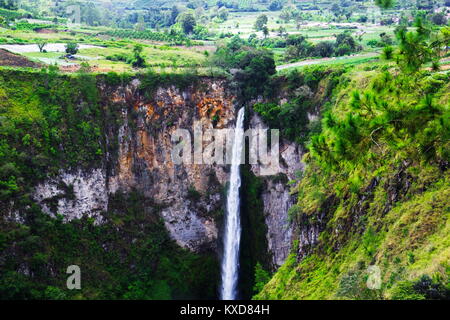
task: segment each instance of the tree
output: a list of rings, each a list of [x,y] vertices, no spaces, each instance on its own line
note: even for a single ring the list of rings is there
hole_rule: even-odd
[[[266,26],[268,22],[268,18],[265,14],[261,14],[263,15],[258,16],[254,26],[257,31],[262,31],[264,27],[265,26]]]
[[[145,29],[145,21],[143,15],[140,14],[138,17],[138,18],[137,22],[135,26],[135,30],[140,31],[144,31]]]
[[[39,41],[37,44],[38,47],[40,52],[42,53],[44,51],[44,47],[48,44],[47,43],[46,41]]]
[[[74,55],[78,53],[79,47],[77,43],[76,43],[71,42],[66,44],[66,50],[65,48],[66,53],[70,55]]]
[[[392,60],[392,59],[394,55],[394,49],[393,47],[388,45],[383,48],[382,57],[383,59],[388,60]]]
[[[287,23],[291,20],[292,16],[292,10],[290,8],[286,7],[284,7],[279,16],[279,18],[283,20],[286,24]]]
[[[393,7],[394,5],[394,0],[375,0],[375,4],[381,8],[384,9],[388,9]]]
[[[270,280],[270,276],[268,272],[264,270],[259,262],[258,262],[255,267],[255,281],[254,285],[253,290],[255,294],[259,293],[264,287],[266,283]]]
[[[96,26],[100,24],[101,16],[100,12],[95,5],[91,2],[90,2],[83,6],[82,7],[81,17],[85,23],[91,26]]]
[[[196,22],[195,18],[192,13],[183,13],[177,17],[179,18],[177,19],[181,26],[185,34],[189,34],[193,32],[195,25],[196,27]]]
[[[332,57],[334,52],[334,46],[333,42],[329,41],[321,41],[323,42],[319,42],[314,48],[314,55],[320,57]]]
[[[300,28],[301,23],[303,19],[303,18],[300,11],[298,10],[293,10],[291,14],[296,24],[296,27],[298,31]]]
[[[19,8],[19,0],[0,0],[0,7],[3,8],[10,10],[18,10]]]
[[[342,56],[349,55],[353,52],[351,47],[347,44],[343,44],[335,48],[335,55],[338,56]]]
[[[361,23],[366,23],[368,21],[368,17],[365,15],[360,16],[357,20],[357,21]]]
[[[392,45],[393,43],[392,37],[386,33],[384,31],[383,33],[380,33],[379,37],[380,35],[381,42],[384,46],[388,45]]]
[[[272,11],[277,11],[282,9],[283,7],[282,2],[278,0],[275,0],[273,1],[269,4],[268,9]]]
[[[238,70],[236,73],[234,78],[237,82],[241,92],[241,97],[246,100],[253,98],[264,91],[266,86],[271,76],[276,73],[275,62],[271,51],[264,49],[252,49],[246,50],[239,53],[237,59],[237,65]]]
[[[431,22],[436,25],[446,25],[447,23],[447,19],[444,13],[442,12],[438,13],[435,13],[435,14],[431,16]]]
[[[239,51],[243,46],[245,44],[243,40],[237,35],[235,35],[230,41],[227,46],[227,50],[228,49],[233,53],[235,53]],[[256,38],[256,35],[255,36]]]
[[[212,64],[228,71],[234,75],[234,83],[239,92],[239,99],[246,101],[255,97],[266,89],[266,85],[272,75],[276,73],[275,64],[272,51],[256,48],[245,45],[245,41],[238,36],[234,36],[226,46],[220,46],[211,59]]]
[[[342,52],[346,52],[345,54],[357,51],[360,49],[356,41],[349,32],[345,32],[340,34],[336,37],[336,48],[343,47],[343,48],[339,50]]]
[[[229,13],[227,9],[225,7],[221,7],[218,11],[217,13],[217,17],[223,21],[226,21],[228,18]]]
[[[352,8],[348,9],[350,10],[345,10],[344,9],[343,14],[346,18],[348,22],[349,21],[353,13]]]
[[[173,6],[170,13],[169,25],[171,25],[175,24],[180,13],[177,7],[178,6]]]
[[[285,28],[281,26],[278,29],[277,34],[279,37],[283,37],[287,36],[287,33]]]
[[[405,26],[400,26],[396,28],[396,36],[399,42],[397,58],[397,62],[402,70],[407,73],[415,73],[426,63],[432,62],[435,68],[442,54],[442,49],[448,47],[450,44],[450,28],[447,27],[441,28],[439,32],[433,32],[431,27],[425,23],[423,17],[419,16],[416,19],[415,23],[416,31],[408,31]]]
[[[330,9],[333,14],[337,17],[341,15],[342,11],[340,6],[336,3],[334,3]]]
[[[132,66],[135,68],[140,68],[145,67],[145,60],[143,56],[142,57],[143,47],[141,44],[136,44],[133,49],[133,55]]]
[[[300,58],[304,58],[310,56],[313,49],[313,45],[307,41],[305,37],[301,35],[291,35],[286,39],[287,51],[286,49],[285,59],[288,61]]]
[[[264,26],[262,31],[265,38],[267,38],[269,34],[269,30],[267,26]]]

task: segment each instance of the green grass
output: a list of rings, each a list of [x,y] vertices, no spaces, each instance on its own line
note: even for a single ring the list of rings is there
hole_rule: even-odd
[[[67,32],[63,32],[47,34],[42,34],[31,31],[16,31],[3,29],[0,33],[0,39],[4,39],[3,43],[34,43],[44,40],[49,43],[63,43],[72,41],[74,42],[102,46],[102,48],[83,49],[79,50],[78,55],[89,57],[94,59],[86,61],[91,65],[95,67],[101,72],[113,71],[118,72],[132,72],[133,68],[127,63],[120,61],[109,61],[106,57],[116,54],[122,54],[131,55],[133,47],[138,42],[134,40],[121,39],[117,40],[113,39],[105,40],[86,34]],[[204,51],[201,47],[174,47],[158,44],[150,44],[145,41],[139,41],[144,44],[144,49],[143,53],[146,59],[147,66],[155,69],[176,71],[178,69],[193,68],[197,68],[203,65],[206,59]],[[33,52],[35,53],[24,53],[23,55],[33,60],[42,62],[39,58],[51,59],[51,61],[60,63],[64,61],[57,60],[64,54],[51,52],[45,53]],[[81,59],[67,62],[82,63]]]
[[[368,255],[360,239],[356,238],[351,241],[336,254],[332,253],[326,256],[320,255],[311,255],[298,264],[295,261],[295,255],[291,255],[266,286],[262,292],[255,296],[256,299],[337,299],[343,298],[362,299],[374,299],[381,298],[382,291],[385,298],[390,298],[399,282],[405,280],[414,281],[424,274],[431,275],[442,274],[445,278],[450,259],[450,212],[445,200],[450,196],[450,190],[445,184],[449,182],[448,177],[438,183],[439,187],[401,205],[388,213],[383,222],[388,230],[378,232],[379,239],[375,242],[376,253],[373,258]],[[379,266],[381,270],[382,288],[380,292],[365,290],[364,288],[352,287],[351,296],[339,296],[339,288],[344,275],[356,270],[361,272],[360,279],[363,283],[366,275],[366,269],[370,264]],[[421,246],[415,248],[416,243],[410,240],[410,236],[423,242]],[[415,257],[415,262],[411,263],[408,259],[408,252]],[[404,226],[408,225],[410,229],[405,235]],[[387,227],[393,222],[392,228]],[[432,216],[436,220],[429,220]]]
[[[449,277],[449,214],[448,198],[450,194],[448,169],[442,166],[450,151],[447,129],[450,109],[449,73],[422,71],[413,75],[400,74],[393,64],[374,63],[355,66],[341,76],[323,117],[320,133],[313,135],[304,159],[308,163],[303,177],[292,190],[298,194],[298,203],[291,217],[297,228],[318,225],[317,215],[326,214],[316,246],[297,264],[295,252],[255,298],[260,299],[360,299],[425,298],[410,288],[425,274],[446,287]],[[381,289],[369,290],[366,285],[371,264],[381,269]],[[309,77],[309,69],[305,69],[302,77]]]

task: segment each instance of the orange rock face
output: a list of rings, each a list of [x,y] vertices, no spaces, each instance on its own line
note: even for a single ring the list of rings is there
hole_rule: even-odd
[[[173,145],[171,138],[176,129],[186,129],[193,135],[194,122],[199,122],[204,130],[215,128],[225,128],[234,126],[235,112],[234,103],[235,97],[225,90],[225,83],[220,80],[202,79],[200,83],[183,91],[173,86],[157,88],[149,99],[139,89],[139,84],[136,80],[126,87],[119,87],[104,98],[114,105],[115,110],[120,109],[121,118],[116,129],[118,142],[117,161],[113,169],[113,173],[108,179],[108,184],[112,192],[136,189],[163,207],[161,214],[172,237],[182,246],[195,251],[200,251],[206,248],[215,248],[218,230],[214,217],[215,212],[223,210],[222,188],[227,180],[227,170],[223,165],[183,164],[174,164],[171,157]],[[198,193],[200,197],[193,197],[194,191]]]

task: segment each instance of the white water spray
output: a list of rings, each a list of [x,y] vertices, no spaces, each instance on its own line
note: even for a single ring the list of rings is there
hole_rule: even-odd
[[[222,263],[222,277],[221,298],[224,300],[236,300],[237,292],[238,273],[239,263],[239,253],[241,229],[240,220],[240,206],[239,189],[241,185],[241,180],[239,168],[241,161],[242,150],[244,145],[244,134],[243,130],[244,120],[244,114],[245,108],[241,108],[238,113],[236,124],[235,136],[233,144],[230,183],[227,199],[226,218],[224,236],[224,251]]]

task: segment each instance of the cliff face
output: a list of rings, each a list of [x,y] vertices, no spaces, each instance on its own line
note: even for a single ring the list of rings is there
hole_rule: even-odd
[[[290,252],[292,240],[292,225],[289,221],[288,216],[288,210],[296,202],[296,196],[291,194],[288,181],[295,179],[297,174],[304,169],[301,160],[303,154],[301,146],[281,138],[279,148],[280,154],[279,171],[274,175],[267,176],[262,174],[264,171],[260,164],[251,165],[251,169],[253,173],[264,181],[264,187],[261,195],[264,209],[264,217],[267,228],[267,239],[268,249],[272,257],[272,265],[277,268],[282,265]],[[260,129],[269,129],[258,114],[253,113],[250,120],[249,128]]]
[[[140,84],[139,80],[133,80],[129,85],[113,88],[102,87],[102,101],[106,108],[113,108],[120,116],[115,123],[107,124],[107,153],[101,167],[85,171],[76,169],[61,173],[57,176],[38,185],[35,190],[34,197],[49,214],[59,213],[68,221],[85,215],[95,218],[96,223],[102,223],[102,213],[108,209],[109,196],[118,192],[139,191],[161,208],[160,212],[166,227],[178,244],[193,251],[215,250],[217,245],[218,229],[216,219],[222,214],[224,197],[223,189],[227,180],[227,169],[225,165],[174,164],[171,158],[173,145],[171,138],[176,129],[188,129],[192,135],[194,123],[198,120],[204,130],[213,129],[213,118],[215,128],[226,128],[234,125],[234,97],[227,92],[223,81],[207,79],[184,90],[179,89],[174,86],[157,88],[151,99],[147,99],[139,89]]]
[[[188,129],[193,140],[194,125],[199,123],[204,131],[215,128],[233,128],[235,121],[236,106],[234,97],[223,80],[203,79],[198,83],[183,89],[172,86],[156,88],[149,99],[140,88],[141,82],[136,79],[125,86],[101,86],[103,108],[112,110],[118,115],[116,121],[105,124],[106,148],[107,152],[100,166],[96,168],[63,170],[57,175],[38,184],[32,196],[49,215],[61,214],[67,222],[85,216],[94,218],[96,224],[102,224],[104,220],[102,213],[108,210],[111,196],[119,192],[138,191],[160,208],[160,214],[172,238],[181,246],[195,252],[217,251],[219,227],[225,206],[226,185],[229,169],[227,165],[207,164],[174,164],[171,158],[173,144],[171,137],[177,129]],[[292,180],[302,167],[300,159],[302,152],[296,144],[281,140],[280,153],[280,169],[275,176],[265,176],[258,165],[252,165],[252,172],[264,180],[264,188],[261,196],[264,204],[264,217],[267,227],[267,240],[273,266],[281,266],[290,251],[292,230],[288,218],[288,210],[296,198],[289,193],[288,180]],[[255,113],[250,112],[249,128],[262,129],[268,128]],[[204,139],[203,148],[211,142]]]
[[[175,165],[171,158],[173,144],[171,138],[176,129],[188,129],[192,138],[194,123],[200,123],[203,130],[215,128],[233,128],[235,120],[235,98],[229,91],[224,80],[203,79],[199,84],[182,89],[172,86],[156,88],[149,99],[140,88],[140,81],[135,79],[127,85],[111,87],[104,84],[100,89],[103,108],[112,110],[118,115],[115,121],[105,125],[106,153],[99,167],[87,169],[74,168],[64,170],[37,185],[32,196],[45,212],[53,216],[59,213],[67,222],[87,216],[95,219],[96,224],[105,223],[103,213],[110,209],[110,197],[119,192],[138,191],[160,208],[160,214],[172,238],[181,246],[195,252],[217,250],[220,220],[224,212],[226,183],[228,179],[228,165],[187,164]],[[282,140],[280,147],[280,171],[267,177],[259,164],[251,166],[252,172],[264,181],[262,195],[264,220],[267,227],[268,254],[274,267],[281,266],[291,249],[292,227],[288,220],[288,211],[295,201],[295,196],[290,194],[287,182],[293,180],[302,166],[301,161],[302,151],[297,144]],[[250,112],[249,129],[265,129],[269,128],[256,113]]]

